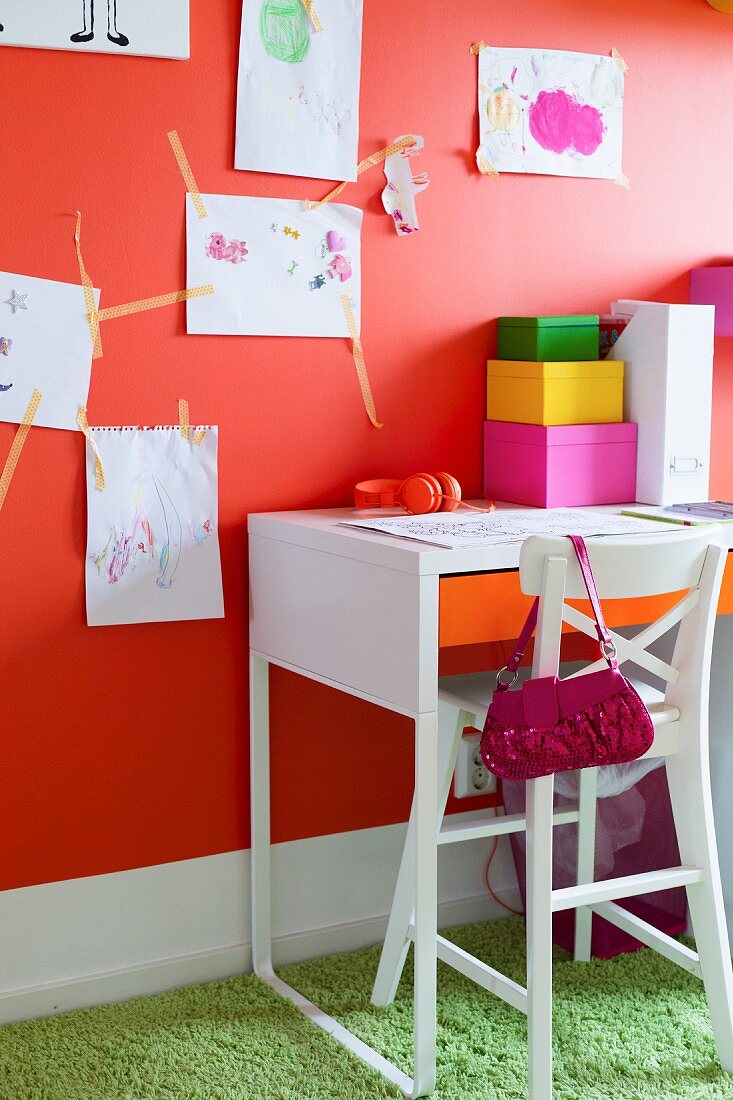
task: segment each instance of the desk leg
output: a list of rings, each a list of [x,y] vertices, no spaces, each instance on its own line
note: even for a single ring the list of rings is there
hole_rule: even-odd
[[[414,887],[415,909],[414,942],[414,1076],[412,1097],[422,1097],[434,1092],[436,1069],[437,872],[437,834],[436,825],[438,725],[436,712],[419,715],[415,721],[415,791],[413,807],[415,822],[415,882]]]
[[[250,654],[250,746],[251,832],[252,947],[253,967],[256,974],[266,980],[275,977],[272,964],[270,807],[269,686],[269,663],[263,658]]]

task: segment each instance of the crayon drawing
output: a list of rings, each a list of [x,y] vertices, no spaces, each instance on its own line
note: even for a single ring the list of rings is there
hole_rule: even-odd
[[[194,443],[195,428],[186,441],[177,428],[92,428],[92,434],[104,466],[106,487],[102,492],[95,488],[94,455],[88,446],[87,478],[88,496],[88,542],[86,568],[87,618],[89,626],[223,617],[222,585],[217,528],[217,428],[208,428],[200,446]]]
[[[358,325],[361,295],[360,236],[363,212],[345,204],[329,203],[308,212],[300,201],[293,200],[217,195],[202,195],[208,216],[199,219],[190,194],[187,198],[187,270],[188,286],[214,284],[215,294],[187,302],[187,330],[189,334],[319,336],[348,337],[349,331],[340,297],[348,293]]]
[[[0,421],[20,423],[34,388],[42,392],[42,401],[34,421],[35,425],[76,431],[79,407],[87,403],[92,367],[92,343],[83,290],[80,284],[70,284],[13,273],[0,272]],[[95,291],[95,302],[99,304],[100,291]]]
[[[362,21],[362,0],[315,0],[321,29],[317,29],[302,0],[243,0],[238,87],[235,167],[239,169],[339,180],[355,180],[358,155],[359,107]]]
[[[545,174],[621,180],[624,73],[614,57],[559,51],[487,47],[479,52],[478,96],[480,139],[477,160],[481,171]]]

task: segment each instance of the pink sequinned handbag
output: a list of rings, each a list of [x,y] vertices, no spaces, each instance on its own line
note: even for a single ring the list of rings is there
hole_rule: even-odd
[[[528,679],[518,691],[508,691],[515,681],[524,651],[537,623],[539,600],[535,600],[517,643],[513,656],[497,676],[497,687],[489,707],[481,741],[481,752],[486,768],[503,779],[528,780],[558,772],[632,761],[650,749],[654,736],[652,720],[638,693],[619,670],[616,649],[605,623],[584,540],[579,536],[570,535],[575,550],[593,611],[602,655],[608,663],[609,668],[564,681],[555,676]],[[512,676],[508,682],[501,679],[506,672]]]

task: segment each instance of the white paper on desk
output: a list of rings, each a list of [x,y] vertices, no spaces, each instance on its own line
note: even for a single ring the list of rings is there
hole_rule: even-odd
[[[186,440],[177,426],[152,428],[120,427],[90,429],[104,467],[106,487],[102,492],[95,487],[95,458],[91,447],[87,444],[87,481],[88,533],[86,567],[87,622],[89,626],[218,618],[224,615],[218,529],[217,427],[208,427],[200,446],[192,441],[199,428],[192,427]]]
[[[674,529],[673,525],[618,515],[577,510],[500,510],[485,516],[476,516],[469,513],[442,513],[426,516],[402,516],[385,519],[342,521],[341,525],[378,531],[386,535],[406,538],[449,549],[479,546],[494,546],[523,541],[531,535],[559,536],[576,534],[586,538],[596,536],[653,534],[668,533]]]
[[[359,121],[359,99],[362,23],[362,0],[314,0],[323,29],[316,33],[302,0],[243,0],[238,87],[235,168],[240,169],[348,181],[356,180]]]
[[[188,194],[186,204],[188,286],[214,284],[215,294],[187,301],[187,332],[191,334],[348,337],[349,332],[340,297],[349,294],[358,328],[360,324],[361,287],[360,236],[363,211],[347,205],[330,203],[308,212],[301,201],[221,195],[202,195],[208,217],[200,219]]]
[[[609,56],[525,48],[499,48],[488,46],[479,51],[478,98],[480,137],[477,160],[483,158],[498,172],[544,174],[618,180],[622,177],[622,139],[624,75],[616,60]]]
[[[92,341],[82,286],[0,271],[0,420],[18,424],[22,419],[34,389],[41,391],[42,399],[33,425],[59,429],[78,430],[77,418],[79,407],[87,403],[92,365]],[[100,292],[95,290],[95,303],[99,304]]]

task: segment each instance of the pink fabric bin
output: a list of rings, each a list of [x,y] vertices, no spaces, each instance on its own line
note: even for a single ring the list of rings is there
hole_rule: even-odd
[[[634,502],[636,490],[637,425],[633,423],[546,426],[486,420],[484,427],[484,491],[487,498],[540,507],[562,507]]]

